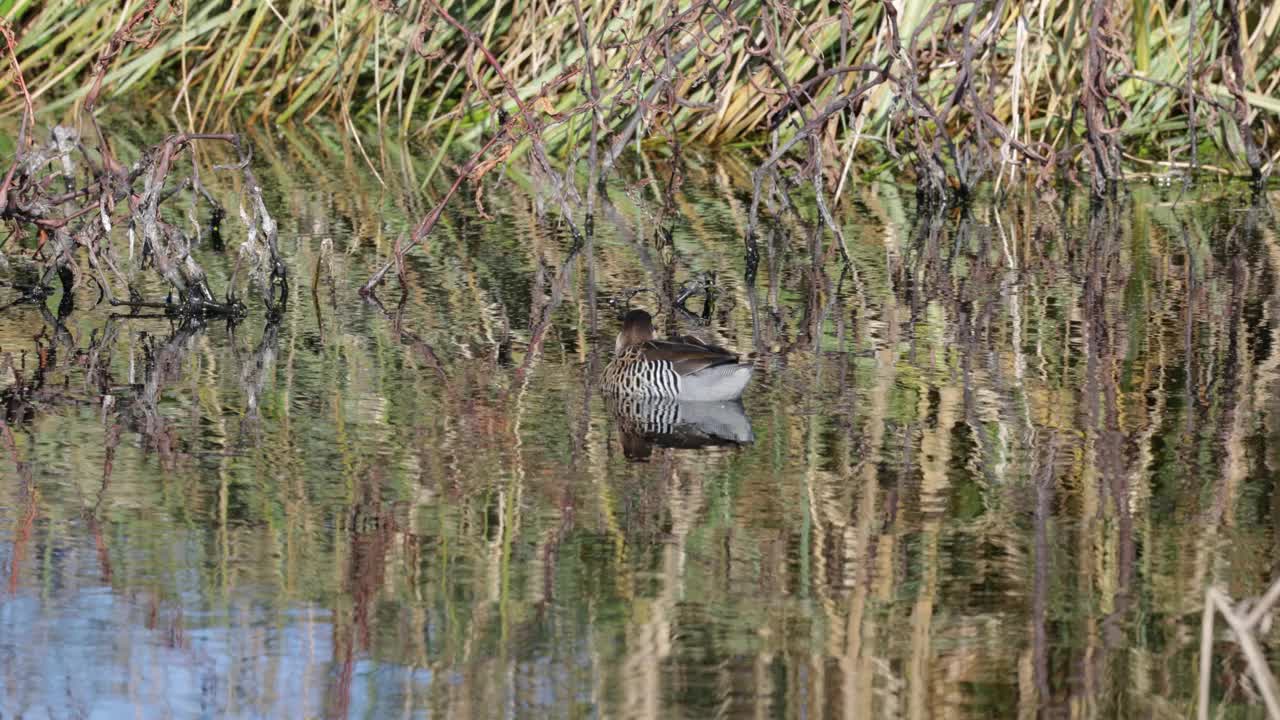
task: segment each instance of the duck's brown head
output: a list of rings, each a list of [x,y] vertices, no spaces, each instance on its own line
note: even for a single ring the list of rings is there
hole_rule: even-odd
[[[617,338],[615,350],[619,353],[626,348],[652,340],[654,336],[654,331],[651,314],[643,310],[631,310],[624,316],[622,328]]]

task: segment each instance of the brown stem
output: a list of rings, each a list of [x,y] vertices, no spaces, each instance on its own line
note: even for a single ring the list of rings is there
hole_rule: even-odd
[[[1233,117],[1236,123],[1243,144],[1245,162],[1249,166],[1253,182],[1258,183],[1262,178],[1262,157],[1250,126],[1250,110],[1243,91],[1245,73],[1242,46],[1243,40],[1240,25],[1240,13],[1236,0],[1225,0],[1223,9],[1227,31],[1226,43],[1230,53],[1230,74],[1225,74],[1225,83],[1235,102]]]

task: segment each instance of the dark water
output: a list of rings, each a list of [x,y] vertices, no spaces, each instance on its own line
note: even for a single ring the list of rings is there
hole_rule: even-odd
[[[359,301],[354,291],[425,208],[415,192],[436,160],[432,151],[387,152],[381,185],[337,131],[254,141],[294,285],[287,314],[270,326],[257,306],[240,327],[175,328],[165,320],[113,319],[83,290],[64,324],[55,319],[60,296],[0,313],[4,415],[17,455],[0,445],[0,717],[279,717],[1172,717],[1193,711],[1202,593],[1213,582],[1237,598],[1261,593],[1276,571],[1280,465],[1280,254],[1273,194],[1252,198],[1246,188],[1222,185],[1189,192],[1134,184],[1117,204],[1092,211],[1083,199],[1022,195],[934,215],[918,213],[908,189],[856,182],[838,210],[853,264],[845,268],[834,240],[789,214],[766,229],[754,286],[742,280],[750,163],[736,155],[692,156],[668,210],[660,193],[672,168],[657,160],[631,165],[599,203],[592,245],[579,249],[524,161],[486,182],[483,215],[464,190],[424,249],[410,254],[404,302],[394,279],[380,293],[383,307]],[[662,447],[660,420],[613,415],[596,386],[628,294],[655,313],[665,330],[694,333],[754,357],[758,372],[743,402],[752,443],[698,448]],[[1240,654],[1224,635],[1217,652],[1214,701],[1255,715]],[[201,253],[216,288],[226,280],[242,233],[233,216],[223,227],[230,251]],[[694,292],[682,313],[668,300],[697,281],[716,287],[711,308]]]

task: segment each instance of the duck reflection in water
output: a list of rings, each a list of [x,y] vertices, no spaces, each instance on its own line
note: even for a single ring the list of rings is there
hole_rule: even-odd
[[[749,420],[740,401],[712,402],[691,402],[665,398],[624,397],[607,397],[607,405],[616,424],[625,457],[630,460],[644,461],[650,459],[654,447],[693,449],[718,446],[736,446],[751,443],[754,438]]]

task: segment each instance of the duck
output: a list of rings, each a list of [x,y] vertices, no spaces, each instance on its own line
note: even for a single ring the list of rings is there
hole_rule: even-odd
[[[652,316],[646,311],[636,309],[626,314],[615,344],[615,357],[605,369],[602,386],[606,394],[616,397],[668,398],[688,402],[722,402],[740,399],[752,376],[752,365],[740,362],[736,354],[689,336],[668,340],[655,340]]]

